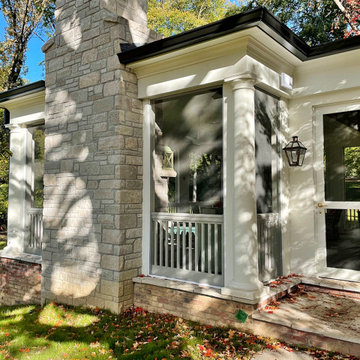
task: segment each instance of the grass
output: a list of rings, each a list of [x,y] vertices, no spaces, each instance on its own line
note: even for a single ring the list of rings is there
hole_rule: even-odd
[[[0,359],[21,359],[52,360],[63,359],[129,359],[150,360],[191,359],[195,360],[206,359],[249,359],[256,353],[264,349],[275,349],[281,347],[293,352],[293,349],[282,344],[278,341],[246,334],[230,329],[205,326],[169,315],[159,315],[146,312],[139,308],[131,308],[121,315],[116,315],[97,309],[72,308],[52,303],[42,308],[38,306],[26,306],[4,307],[0,308]],[[320,359],[334,360],[339,359],[356,359],[313,349],[305,350]]]
[[[7,236],[6,232],[4,233],[5,232],[0,232],[0,250],[4,249],[7,243]]]

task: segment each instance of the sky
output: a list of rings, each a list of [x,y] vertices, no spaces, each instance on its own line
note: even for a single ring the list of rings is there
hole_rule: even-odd
[[[28,47],[28,51],[26,55],[26,61],[25,65],[28,70],[29,71],[22,73],[22,77],[26,79],[31,83],[40,80],[44,80],[44,69],[40,64],[44,59],[44,55],[41,51],[41,47],[45,43],[37,37],[33,36],[30,41]],[[0,40],[3,40],[4,38],[6,23],[3,16],[2,12],[0,12]]]
[[[23,70],[22,74],[22,78],[26,79],[31,83],[40,80],[44,80],[45,76],[44,66],[40,63],[44,61],[44,55],[41,50],[42,45],[43,46],[44,42],[37,37],[33,35],[28,45],[28,50],[26,54],[25,71]],[[3,16],[2,12],[0,12],[0,40],[3,40],[5,31],[6,23]],[[238,3],[238,0],[229,0],[233,3]]]

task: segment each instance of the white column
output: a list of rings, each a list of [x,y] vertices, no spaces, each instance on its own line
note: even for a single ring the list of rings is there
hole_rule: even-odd
[[[143,211],[143,222],[142,245],[142,273],[147,276],[150,272],[151,262],[150,264],[151,241],[151,206],[152,202],[151,197],[152,191],[151,186],[152,182],[151,175],[152,177],[151,165],[153,160],[152,157],[152,147],[153,135],[152,131],[154,122],[154,113],[149,99],[143,102],[144,106],[144,116],[143,139]]]
[[[10,149],[12,153],[10,160],[9,185],[8,216],[8,230],[7,234],[8,238],[6,248],[2,251],[5,253],[23,253],[25,250],[25,244],[27,232],[26,223],[27,225],[27,211],[31,204],[31,182],[32,178],[31,163],[29,156],[31,156],[31,144],[32,138],[27,128],[23,128],[15,126],[10,126]]]
[[[228,207],[225,214],[226,219],[226,226],[233,228],[227,234],[225,249],[225,287],[222,293],[253,300],[259,296],[263,285],[258,278],[258,254],[257,231],[256,196],[255,182],[256,178],[255,147],[255,80],[251,75],[230,80],[224,87],[228,89],[227,124],[229,131],[227,131],[227,155],[228,163],[226,181],[228,190],[226,195]]]

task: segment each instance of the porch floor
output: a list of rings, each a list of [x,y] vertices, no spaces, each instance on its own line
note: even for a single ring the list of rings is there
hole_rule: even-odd
[[[332,350],[360,357],[360,284],[340,281],[312,279],[303,278],[303,285],[298,285],[298,290],[256,311],[251,315],[254,322],[267,323],[278,335],[282,339],[290,343],[296,343],[308,346],[316,346],[328,350]]]

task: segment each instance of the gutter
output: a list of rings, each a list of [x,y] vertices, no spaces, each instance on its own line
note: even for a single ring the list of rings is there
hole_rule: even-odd
[[[257,27],[302,61],[306,61],[360,48],[360,36],[336,41],[313,47],[308,45],[289,28],[281,22],[272,14],[266,9],[261,7],[248,12],[232,16],[204,26],[173,36],[166,38],[138,47],[128,44],[122,44],[122,52],[118,54],[119,61],[125,65],[157,56],[207,41],[236,32],[254,27]]]
[[[41,80],[36,82],[23,86],[8,90],[1,93],[0,94],[0,103],[8,101],[18,97],[38,92],[42,90],[45,90],[45,80]]]

